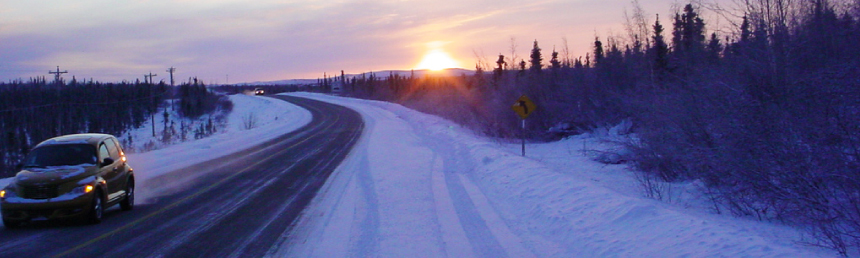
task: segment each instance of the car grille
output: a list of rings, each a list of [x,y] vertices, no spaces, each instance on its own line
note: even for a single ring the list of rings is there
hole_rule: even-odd
[[[29,186],[23,187],[24,198],[33,199],[43,199],[54,198],[58,196],[58,187],[54,185],[44,185],[40,186]]]

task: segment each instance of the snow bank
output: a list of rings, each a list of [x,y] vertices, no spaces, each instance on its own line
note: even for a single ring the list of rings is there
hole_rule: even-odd
[[[226,129],[221,133],[205,138],[183,143],[144,153],[128,154],[129,162],[133,167],[139,180],[145,180],[198,163],[219,158],[261,143],[302,127],[311,121],[312,117],[309,111],[284,101],[267,97],[250,96],[242,94],[237,94],[229,96],[234,105],[233,111],[229,114]],[[247,130],[243,123],[251,113],[256,121],[256,127]],[[142,189],[138,192],[141,201],[146,201],[147,193]]]
[[[281,246],[269,253],[274,256],[322,257],[362,256],[397,257],[407,256],[500,257],[680,257],[821,257],[834,256],[830,252],[793,243],[799,239],[796,231],[780,226],[710,214],[640,197],[635,180],[623,165],[603,165],[576,151],[579,140],[527,147],[528,157],[520,157],[518,145],[505,145],[477,136],[451,122],[389,103],[350,99],[298,92],[297,95],[344,105],[359,111],[367,122],[364,138],[331,178],[293,231],[286,234]]]

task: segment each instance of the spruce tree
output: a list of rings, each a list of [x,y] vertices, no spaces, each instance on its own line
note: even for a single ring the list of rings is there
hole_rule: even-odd
[[[558,54],[559,54],[557,51],[553,50],[551,57],[550,63],[553,70],[557,70],[561,68],[561,63],[558,58]]]
[[[698,51],[704,48],[704,43],[706,38],[704,32],[704,21],[700,18],[691,4],[687,4],[684,9],[684,13],[682,17],[684,25],[683,30],[683,40],[685,49],[689,51]]]
[[[698,53],[703,51],[705,47],[704,43],[706,38],[704,34],[705,26],[704,21],[700,18],[691,4],[687,4],[684,8],[684,14],[676,14],[673,32],[673,51],[685,57],[691,57],[694,53]]]
[[[715,62],[719,60],[720,54],[723,50],[720,42],[716,34],[717,33],[712,33],[711,37],[707,46],[708,56],[710,62]]]
[[[584,65],[581,59],[583,59],[580,57],[576,59],[575,58],[574,67],[575,69],[579,69],[584,68]]]
[[[494,71],[494,77],[497,81],[502,77],[504,69],[506,69],[506,62],[504,59],[504,55],[500,54],[499,53],[499,58],[496,63],[497,63],[497,66]]]
[[[536,40],[535,39],[533,48],[531,52],[530,58],[530,70],[534,73],[539,75],[542,69],[542,64],[543,58],[542,60],[541,50],[538,45],[538,41]]]
[[[743,18],[741,26],[740,25],[741,34],[740,43],[744,43],[749,41],[751,36],[750,24],[748,19],[746,15]]]
[[[594,60],[595,66],[600,64],[601,62],[604,57],[604,51],[602,42],[600,41],[598,37],[595,38],[594,47]]]
[[[662,81],[664,75],[668,70],[668,57],[669,51],[668,46],[665,41],[663,35],[664,28],[659,21],[659,15],[657,15],[657,18],[653,27],[654,35],[652,36],[653,44],[652,51],[654,59],[654,72],[658,81]]]
[[[672,47],[675,52],[680,52],[683,44],[682,37],[683,39],[683,22],[681,17],[679,13],[676,13],[674,18],[672,36]]]
[[[526,70],[526,62],[523,60],[521,60],[519,66],[520,64],[520,68],[519,75],[524,75]]]

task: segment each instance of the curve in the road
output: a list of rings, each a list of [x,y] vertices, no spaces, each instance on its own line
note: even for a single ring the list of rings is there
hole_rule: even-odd
[[[90,226],[57,225],[53,223],[37,223],[19,230],[0,230],[0,243],[12,243],[27,238],[26,244],[0,245],[0,257],[27,256],[69,256],[144,257],[153,256],[176,257],[256,257],[264,255],[291,226],[332,172],[347,155],[362,133],[364,126],[361,116],[356,112],[344,107],[323,102],[290,96],[275,96],[309,110],[314,119],[304,127],[262,144],[225,157],[191,166],[141,183],[140,191],[155,189],[165,192],[151,204],[141,205],[131,212],[109,212],[102,224]]]

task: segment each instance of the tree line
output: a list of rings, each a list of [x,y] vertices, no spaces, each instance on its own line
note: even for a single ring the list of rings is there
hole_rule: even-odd
[[[188,134],[193,133],[195,138],[201,138],[215,133],[224,114],[213,117],[216,112],[229,113],[232,109],[232,103],[225,96],[210,92],[204,84],[193,78],[177,87],[171,87],[163,82],[153,83],[136,81],[132,82],[104,83],[92,80],[79,81],[75,78],[67,82],[63,80],[50,82],[43,77],[36,77],[25,81],[20,79],[7,82],[0,82],[0,132],[3,138],[0,144],[0,177],[14,176],[17,171],[16,166],[33,146],[49,138],[67,134],[95,132],[116,135],[122,139],[127,151],[134,151],[131,137],[123,138],[119,136],[133,129],[141,128],[148,120],[153,128],[153,137],[164,143],[183,141],[190,138]],[[179,115],[178,119],[170,118],[167,111],[175,107]],[[194,122],[206,114],[210,115],[202,122]],[[146,143],[152,146],[141,149],[146,150],[154,148],[154,143]],[[161,117],[161,122],[154,122]],[[161,130],[155,130],[159,125]]]
[[[177,142],[182,142],[192,139],[201,139],[214,134],[226,126],[226,115],[232,111],[233,104],[225,95],[217,93],[194,76],[178,86],[170,88],[174,101],[164,103],[165,107],[161,113],[162,130],[158,133],[153,132],[153,136],[163,144],[171,144]],[[152,150],[158,146],[155,141],[145,143],[140,150],[145,151]],[[127,146],[133,146],[133,138],[122,138]],[[175,111],[179,117],[170,117],[170,111]]]
[[[16,80],[0,84],[0,130],[4,135],[0,150],[2,161],[0,165],[0,176],[6,177],[14,175],[16,166],[32,147],[42,141],[59,135],[89,132],[98,132],[119,135],[129,129],[140,127],[157,110],[158,104],[164,100],[167,86],[162,83],[157,85],[137,82],[103,83],[90,80],[82,82],[73,79],[69,82],[47,82],[43,76],[25,81]]]
[[[535,40],[527,60],[500,54],[495,64],[479,58],[475,74],[456,77],[408,76],[333,78],[343,83],[345,94],[356,97],[395,102],[425,112],[442,116],[489,136],[507,138],[518,137],[519,120],[509,108],[520,94],[526,94],[537,103],[539,110],[529,117],[527,126],[531,140],[550,140],[627,121],[632,122],[634,135],[628,143],[631,163],[645,180],[657,180],[665,182],[701,181],[716,212],[783,222],[806,229],[813,236],[811,244],[832,248],[843,255],[860,247],[860,165],[860,46],[860,4],[856,1],[815,0],[811,1],[745,1],[735,27],[728,33],[710,32],[698,6],[689,4],[670,17],[656,16],[649,22],[639,7],[627,24],[628,36],[593,39],[591,52],[573,59],[554,50],[545,58]]]

